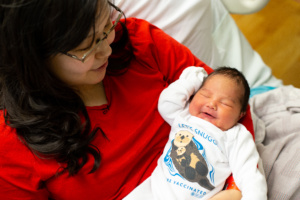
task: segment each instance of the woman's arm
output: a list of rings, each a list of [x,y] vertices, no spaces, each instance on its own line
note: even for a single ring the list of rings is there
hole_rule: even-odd
[[[239,190],[231,189],[229,190],[224,190],[218,193],[214,196],[211,198],[209,199],[212,200],[240,200],[242,197],[242,195],[240,191]]]

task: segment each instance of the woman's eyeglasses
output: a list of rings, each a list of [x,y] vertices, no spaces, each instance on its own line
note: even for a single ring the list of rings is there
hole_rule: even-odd
[[[117,9],[118,13],[119,13],[116,20],[113,20],[114,22],[112,26],[107,32],[103,32],[104,37],[97,42],[94,46],[81,56],[77,56],[69,53],[68,52],[64,53],[66,55],[82,62],[83,64],[89,56],[90,56],[93,51],[99,47],[102,43],[109,35],[115,28],[119,22],[123,14],[121,10]]]

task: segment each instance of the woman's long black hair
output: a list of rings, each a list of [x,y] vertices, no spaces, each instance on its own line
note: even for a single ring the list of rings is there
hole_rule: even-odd
[[[42,158],[54,158],[59,162],[67,164],[66,170],[72,175],[77,173],[87,161],[88,154],[92,154],[94,158],[94,166],[91,173],[99,167],[101,159],[99,150],[90,143],[97,132],[102,132],[100,127],[92,129],[86,107],[77,93],[67,85],[54,76],[47,67],[47,60],[61,52],[66,52],[78,46],[86,37],[91,29],[95,29],[95,22],[100,13],[106,12],[108,2],[112,6],[107,0],[0,0],[0,106],[4,113],[5,121],[8,125],[16,129],[18,135],[33,152]],[[126,46],[128,42],[126,29],[123,24],[123,38],[118,42]],[[115,66],[125,66],[125,64],[113,62]],[[110,71],[119,71],[113,69]]]

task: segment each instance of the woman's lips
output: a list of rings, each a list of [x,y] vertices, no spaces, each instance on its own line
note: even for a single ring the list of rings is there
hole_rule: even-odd
[[[106,69],[108,65],[108,60],[107,62],[103,64],[103,65],[96,69],[93,70],[95,71],[105,69]]]

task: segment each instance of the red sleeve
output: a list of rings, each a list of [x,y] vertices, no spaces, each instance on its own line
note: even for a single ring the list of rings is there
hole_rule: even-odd
[[[34,174],[34,170],[31,163],[33,162],[32,156],[28,149],[21,142],[17,137],[14,130],[4,124],[4,120],[1,115],[0,130],[0,164],[1,168],[0,173],[0,199],[13,199],[17,197],[27,199],[33,199],[37,198],[42,199],[46,199],[46,190],[37,190],[39,182],[39,177]]]
[[[5,124],[3,116],[3,112],[1,110],[0,115],[0,184],[0,199],[34,199],[47,200],[49,195],[48,191],[43,187],[42,182],[46,179],[54,175],[59,167],[57,163],[52,161],[44,160],[45,163],[43,167],[37,167],[35,166],[40,165],[40,161],[34,155],[22,142],[18,137],[15,130]]]
[[[241,119],[239,122],[243,124],[251,134],[252,135],[254,140],[255,140],[255,136],[254,131],[253,123],[250,110],[250,106],[248,105],[246,113],[246,115],[242,118]]]
[[[131,41],[135,41],[132,44],[134,50],[139,50],[134,54],[138,60],[142,58],[141,62],[150,63],[155,59],[157,63],[150,67],[157,68],[163,75],[166,81],[169,83],[173,82],[178,79],[183,70],[187,67],[192,66],[200,66],[204,68],[209,74],[214,70],[208,66],[203,62],[192,54],[192,52],[185,46],[181,44],[171,37],[155,26],[142,20],[136,19],[134,22],[130,20],[129,24],[135,22],[139,28],[136,27],[134,34],[130,34],[131,36]],[[143,49],[139,48],[144,45],[147,44],[147,47]],[[130,25],[127,27],[135,27]],[[199,48],[201,48],[201,44],[199,44]],[[144,33],[149,33],[147,35]],[[143,35],[144,37],[139,36]],[[151,55],[148,53],[151,52]]]

